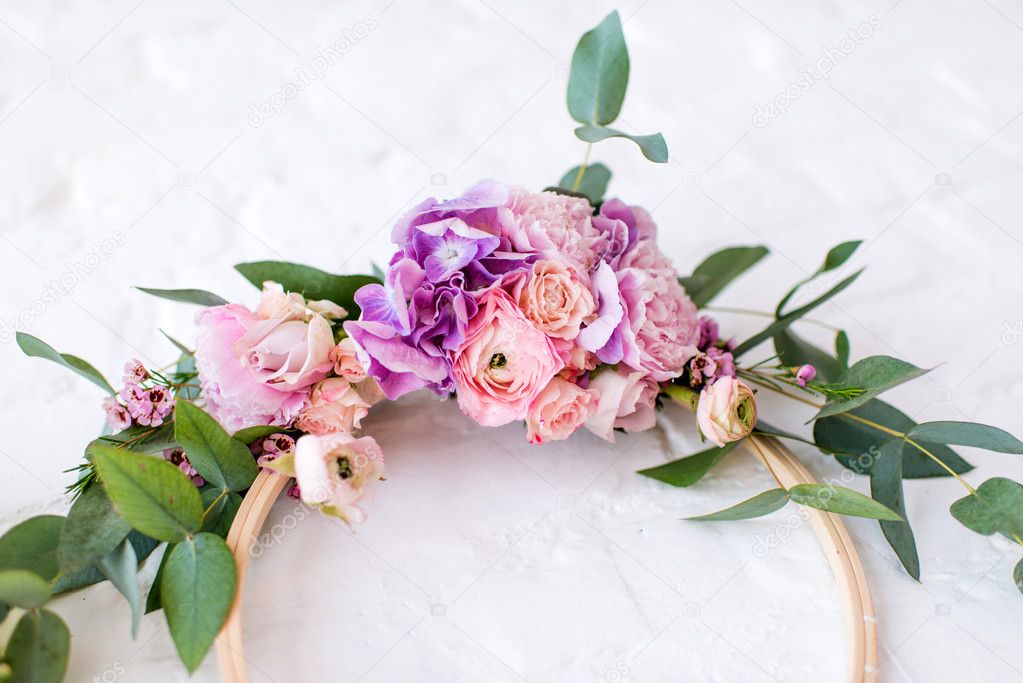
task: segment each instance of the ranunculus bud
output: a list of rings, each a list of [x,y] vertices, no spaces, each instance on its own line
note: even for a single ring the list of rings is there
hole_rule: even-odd
[[[725,376],[719,378],[712,384],[704,387],[700,394],[696,412],[698,424],[704,436],[710,441],[719,446],[744,438],[752,432],[757,420],[756,406],[753,392],[746,384],[732,377]]]

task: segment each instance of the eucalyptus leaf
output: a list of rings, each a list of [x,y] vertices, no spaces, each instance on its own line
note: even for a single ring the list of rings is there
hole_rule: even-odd
[[[99,436],[86,447],[86,457],[91,460],[90,453],[94,446],[130,447],[132,451],[143,453],[161,453],[165,450],[179,447],[174,437],[174,423],[170,421],[163,424],[158,427],[135,425],[115,434]]]
[[[195,356],[191,354],[183,354],[179,359],[175,369],[175,374],[182,377],[196,374]],[[195,379],[186,385],[180,386],[176,393],[177,398],[191,401],[197,399],[201,393],[199,387],[195,383],[199,380]]]
[[[1023,558],[1014,566],[1013,577],[1014,581],[1019,591],[1023,594]]]
[[[77,356],[59,353],[55,349],[36,337],[22,332],[16,332],[17,344],[27,356],[46,359],[65,367],[84,377],[111,395],[115,394],[114,390],[98,370],[90,364]]]
[[[627,87],[630,66],[627,49],[618,12],[614,10],[597,26],[584,34],[578,42],[573,55],[567,93],[567,104],[571,117],[579,123],[605,125],[614,121],[620,112]]]
[[[850,342],[847,334],[844,330],[840,330],[836,333],[835,342],[835,352],[836,358],[843,372],[848,368],[850,353]]]
[[[11,667],[12,675],[7,683],[58,683],[63,680],[67,671],[70,648],[70,635],[67,627],[59,616],[47,610],[42,610],[37,613],[27,612],[22,616],[10,637],[5,652],[5,658]]]
[[[847,488],[835,485],[813,483],[815,484],[799,484],[790,488],[788,492],[792,501],[798,504],[838,514],[868,518],[901,521],[902,517],[886,506],[869,497]]]
[[[713,513],[687,518],[692,521],[733,521],[759,517],[776,511],[785,505],[789,499],[788,493],[782,487],[766,491],[726,509]]]
[[[184,355],[192,355],[194,352],[190,349],[183,343],[173,337],[162,329],[160,331],[168,341],[169,341]]]
[[[996,477],[983,482],[976,491],[954,502],[950,508],[951,515],[969,529],[983,535],[990,535],[997,532],[1017,539],[1023,539],[1023,486],[1010,479]]]
[[[586,196],[592,205],[596,206],[602,201],[605,194],[612,175],[610,169],[602,163],[594,163],[586,166],[582,179],[576,191]],[[559,188],[571,190],[575,185],[581,166],[576,166],[569,170],[559,181]]]
[[[138,561],[132,544],[125,538],[117,547],[98,561],[98,567],[128,602],[132,612],[132,638],[136,637],[142,614],[142,603],[141,590],[138,580]]]
[[[879,355],[865,358],[857,362],[839,378],[838,383],[844,386],[863,388],[863,393],[853,397],[831,400],[816,414],[815,419],[831,416],[859,407],[880,394],[894,387],[923,375],[929,371],[898,359],[887,356]]]
[[[820,275],[838,268],[845,263],[862,243],[861,239],[842,243],[832,248],[827,254],[823,263],[813,274],[797,283],[783,298],[776,307],[776,315],[781,316],[786,305],[798,290],[802,286]]]
[[[870,472],[871,494],[875,500],[899,514],[906,521],[898,521],[879,520],[879,524],[886,539],[909,574],[916,580],[920,580],[920,565],[914,535],[909,523],[904,502],[902,475],[904,441],[900,439],[890,439],[881,448],[874,459]]]
[[[977,423],[950,421],[937,421],[918,425],[910,431],[909,436],[914,440],[919,439],[930,442],[975,447],[997,452],[1013,454],[1023,454],[1023,443],[1011,434],[999,428]]]
[[[162,609],[162,601],[160,588],[166,565],[176,544],[168,544],[162,557],[148,594],[145,606],[145,614]]]
[[[766,435],[793,440],[810,445],[816,445],[813,441],[788,431],[772,426],[760,419],[758,419],[754,428],[754,433],[764,434]]]
[[[236,514],[242,503],[242,498],[237,492],[226,492],[210,487],[201,492],[202,503],[206,511],[202,531],[210,532],[225,539]]]
[[[354,293],[361,287],[368,284],[381,283],[376,277],[365,275],[339,275],[326,272],[309,266],[279,261],[262,261],[235,265],[235,269],[254,285],[260,289],[265,281],[279,282],[286,291],[300,293],[308,299],[317,300],[328,300],[346,309],[350,319],[359,317],[360,310],[354,299]]]
[[[666,143],[661,133],[642,135],[633,135],[617,129],[603,127],[591,125],[585,125],[575,129],[575,134],[580,140],[590,143],[594,143],[611,138],[622,138],[630,140],[636,144],[647,159],[656,163],[666,163],[669,157]]]
[[[34,573],[24,569],[5,569],[0,571],[0,602],[25,609],[36,609],[42,607],[49,601],[51,594],[51,587],[48,581]]]
[[[207,291],[198,289],[160,289],[140,287],[134,287],[137,289],[153,296],[183,303],[193,304],[205,307],[209,307],[223,305],[230,302],[217,295]]]
[[[269,425],[258,425],[241,429],[233,434],[233,438],[247,445],[250,445],[259,440],[274,434],[287,432],[285,428],[279,426]]]
[[[125,540],[132,526],[116,512],[102,487],[98,485],[90,485],[76,500],[70,510],[61,534],[58,555],[62,573],[71,574],[87,568],[112,551]]]
[[[106,577],[94,563],[87,568],[70,574],[63,573],[59,575],[53,589],[55,595],[75,590],[105,581]],[[127,538],[132,545],[137,558],[140,563],[146,560],[161,542],[132,529]]]
[[[20,569],[29,571],[50,582],[59,574],[58,549],[65,518],[54,515],[41,515],[24,520],[7,531],[0,539],[0,570]]]
[[[797,335],[790,329],[784,329],[774,335],[773,342],[781,364],[787,366],[799,366],[805,364],[809,364],[815,367],[817,377],[825,381],[834,381],[844,370],[839,361],[828,353]]]
[[[191,464],[204,479],[221,489],[237,491],[247,489],[259,473],[254,457],[245,444],[231,437],[216,420],[189,401],[177,400],[175,408],[176,440],[184,450]]]
[[[189,478],[177,467],[163,459],[105,446],[96,446],[93,451],[93,458],[104,487],[116,510],[136,529],[158,540],[180,541],[201,528],[202,510],[199,494]]]
[[[202,661],[226,619],[235,592],[237,575],[234,557],[224,541],[215,535],[203,532],[175,546],[165,567],[160,589],[161,599],[171,635],[179,655],[189,672],[194,672]]]
[[[824,294],[805,305],[779,317],[760,332],[743,342],[733,350],[733,354],[736,358],[790,326],[792,323],[829,300],[848,287],[857,279],[863,270],[854,273],[840,282]]]
[[[816,420],[813,427],[813,435],[818,447],[826,452],[834,453],[837,460],[846,467],[861,474],[868,474],[875,453],[891,438],[890,434],[856,420],[855,416],[903,434],[910,432],[917,425],[914,421],[892,406],[878,399],[873,399],[862,406],[842,414]],[[950,476],[947,470],[915,447],[911,446],[903,450],[903,477],[909,479]],[[954,451],[946,446],[918,440],[920,445],[958,474],[968,472],[974,468]]]
[[[735,449],[741,442],[737,441],[727,444],[723,447],[715,447],[659,466],[638,471],[640,474],[677,487],[687,487],[696,483],[715,465],[726,455]]]
[[[768,248],[761,246],[738,246],[724,249],[712,254],[698,265],[691,276],[680,278],[680,282],[696,305],[701,308],[708,304],[735,279],[757,263],[769,253]]]

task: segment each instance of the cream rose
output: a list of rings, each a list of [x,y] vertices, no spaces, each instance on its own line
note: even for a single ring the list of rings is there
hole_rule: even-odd
[[[533,264],[531,274],[519,293],[519,304],[527,317],[549,336],[565,339],[573,339],[578,336],[581,326],[594,318],[595,302],[589,288],[573,267],[557,260],[543,259]]]

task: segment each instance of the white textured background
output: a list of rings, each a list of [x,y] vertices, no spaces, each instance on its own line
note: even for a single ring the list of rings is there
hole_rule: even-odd
[[[175,355],[157,328],[190,340],[192,310],[134,292],[128,286],[201,287],[250,304],[256,293],[229,266],[240,261],[281,258],[354,273],[387,258],[389,225],[402,209],[430,194],[450,195],[486,175],[537,188],[553,183],[583,154],[564,108],[567,66],[576,38],[613,7],[609,2],[298,2],[133,0],[98,3],[77,1],[0,4],[0,263],[4,277],[0,358],[5,369],[0,417],[0,518],[3,528],[33,513],[64,510],[65,473],[100,427],[99,390],[56,366],[20,356],[10,330],[23,329],[90,360],[114,380],[131,355],[160,366]],[[814,269],[828,246],[856,236],[868,244],[843,271],[869,265],[866,275],[818,316],[850,330],[855,358],[885,352],[937,370],[891,397],[916,419],[977,419],[1023,433],[1023,327],[1022,6],[1015,0],[718,3],[649,0],[621,3],[634,74],[620,124],[636,132],[664,131],[672,163],[652,166],[624,141],[601,143],[593,156],[614,169],[613,194],[654,209],[666,249],[686,272],[709,251],[733,243],[766,243],[774,256],[721,298],[722,305],[770,308],[791,283]],[[484,432],[448,405],[417,396],[378,411],[371,428],[388,452],[390,474],[357,535],[284,499],[271,520],[287,533],[254,565],[246,588],[248,651],[256,681],[367,680],[837,680],[846,669],[838,593],[809,527],[789,508],[761,520],[727,525],[688,525],[677,518],[722,507],[771,486],[753,459],[735,454],[694,490],[669,489],[632,472],[697,449],[690,418],[670,409],[657,430],[607,446],[586,434],[542,449],[527,447],[519,427]],[[963,493],[955,481],[906,484],[923,567],[922,586],[906,577],[872,521],[849,521],[870,578],[880,619],[883,680],[1020,680],[1023,600],[1010,581],[1020,548],[969,533],[950,518],[946,507]],[[130,640],[128,608],[106,585],[55,602],[74,632],[70,680],[184,680],[161,615],[146,617],[137,641]],[[770,101],[872,14],[881,25],[763,128],[752,124],[753,105]],[[270,100],[327,45],[354,35],[350,50],[268,119],[255,121],[249,105]],[[1023,479],[1023,467],[1014,456],[969,452],[975,485],[996,473]],[[773,422],[799,429],[807,412],[765,401]],[[809,448],[797,451],[821,478],[844,470]],[[742,338],[762,322],[724,316],[729,331]],[[212,656],[192,680],[216,680]],[[781,536],[785,541],[765,554],[762,543]]]

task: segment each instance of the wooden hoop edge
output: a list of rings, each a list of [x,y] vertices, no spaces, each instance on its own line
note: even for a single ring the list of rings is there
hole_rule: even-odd
[[[850,536],[839,516],[814,509],[806,508],[816,536],[843,591],[849,652],[849,680],[853,683],[875,683],[878,660],[877,621],[864,571]],[[290,479],[264,470],[257,477],[238,510],[227,537],[227,544],[234,555],[237,566],[236,590],[228,616],[216,642],[219,671],[224,683],[251,683],[244,647],[241,617],[244,581],[252,548],[275,501]],[[773,437],[754,435],[749,438],[751,448],[786,488],[802,483],[816,483],[814,477],[786,446]]]

